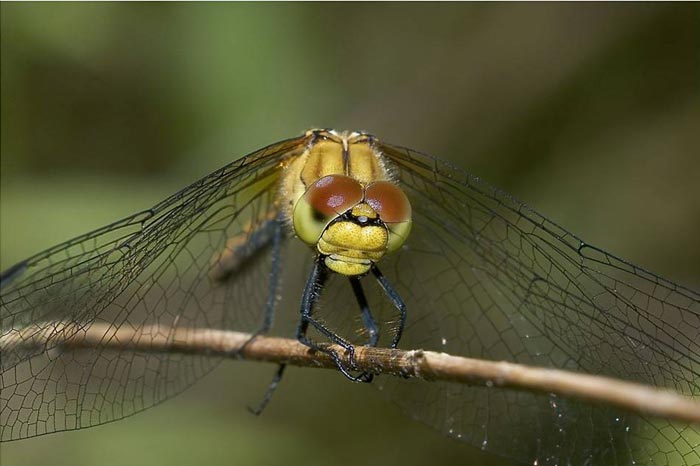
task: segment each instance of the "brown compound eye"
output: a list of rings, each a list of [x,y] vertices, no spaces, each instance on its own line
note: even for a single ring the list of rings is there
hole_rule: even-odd
[[[389,236],[387,246],[387,252],[392,252],[400,249],[408,237],[412,226],[412,209],[409,200],[403,191],[395,185],[389,182],[383,181],[379,181],[368,186],[365,191],[365,202],[373,208],[387,227],[389,231]]]
[[[363,193],[361,185],[355,179],[342,175],[328,175],[313,183],[295,205],[293,215],[293,226],[300,239],[309,244],[315,244],[318,240],[329,223],[337,217],[362,201]]]
[[[382,221],[386,223],[397,223],[410,221],[412,213],[410,202],[404,192],[394,184],[384,181],[380,181],[372,184],[366,188],[365,197],[366,202],[376,211]]]
[[[310,205],[312,209],[325,216],[333,216],[341,214],[362,201],[363,194],[361,185],[355,179],[342,175],[328,175],[318,180],[308,188],[304,196],[306,200]]]

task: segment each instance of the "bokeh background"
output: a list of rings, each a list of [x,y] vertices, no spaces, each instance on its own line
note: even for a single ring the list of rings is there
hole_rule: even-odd
[[[0,265],[3,269],[34,252],[151,205],[190,182],[259,147],[315,127],[368,130],[386,140],[443,157],[509,191],[587,241],[692,288],[700,288],[700,53],[700,10],[697,4],[141,4],[1,4],[0,9],[1,68]],[[369,387],[350,384],[332,372],[291,369],[266,413],[257,419],[244,410],[260,398],[274,367],[230,361],[179,397],[115,424],[1,445],[2,465],[61,464],[80,465],[303,464],[510,464],[503,460],[450,440],[404,417]]]

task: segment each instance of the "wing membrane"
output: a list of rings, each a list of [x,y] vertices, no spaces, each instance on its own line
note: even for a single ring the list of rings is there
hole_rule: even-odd
[[[38,333],[50,336],[42,345],[4,345],[0,368],[0,440],[11,440],[105,423],[138,412],[185,389],[219,362],[208,356],[109,350],[68,351],[57,344],[95,324],[107,324],[103,339],[113,340],[119,327],[154,329],[171,340],[193,328],[257,330],[269,292],[270,260],[257,249],[270,236],[269,225],[276,212],[275,189],[283,159],[301,151],[302,136],[266,147],[209,175],[148,210],[45,251],[7,270],[0,278],[0,339],[25,343]],[[700,296],[696,292],[663,279],[588,244],[508,195],[436,158],[384,143],[380,148],[391,163],[414,208],[414,229],[404,250],[379,264],[409,307],[408,326],[400,346],[594,373],[667,387],[692,397],[700,396]],[[471,387],[379,378],[385,392],[410,414],[467,443],[532,464],[697,464],[698,430],[550,396],[486,387]],[[349,296],[337,279],[322,294],[326,317],[338,320],[341,328],[356,328],[357,316],[332,314]],[[376,283],[368,282],[367,291],[371,306],[384,323],[395,324],[395,313]],[[274,297],[285,307],[296,307],[302,282]],[[246,270],[229,278],[231,263]],[[290,271],[292,283],[303,279]],[[232,255],[234,244],[245,246]],[[307,249],[296,255],[308,259]]]
[[[700,397],[700,295],[657,276],[586,243],[503,192],[440,160],[400,147],[384,145],[379,148],[393,162],[400,184],[411,200],[414,210],[414,228],[405,250],[393,261],[393,272],[388,270],[408,305],[410,325],[401,346],[418,347],[469,356],[587,372],[666,387],[689,396]],[[494,388],[426,384],[418,381],[385,381],[385,392],[409,413],[448,434],[479,447],[535,464],[667,464],[675,458],[683,465],[700,461],[696,450],[700,437],[698,430],[658,420],[644,419],[585,403]]]
[[[59,342],[98,323],[108,325],[103,337],[106,342],[114,338],[118,327],[155,328],[170,339],[193,327],[220,329],[255,330],[267,296],[269,261],[255,260],[249,272],[237,278],[235,287],[216,281],[210,274],[213,264],[226,250],[229,237],[255,234],[250,225],[261,225],[274,215],[276,188],[282,160],[299,150],[302,137],[271,145],[216,171],[146,211],[140,213],[47,250],[9,269],[2,277],[0,331],[3,342],[29,340],[39,332],[50,337],[40,345],[5,345],[0,363],[0,440],[13,440],[51,432],[91,426],[115,420],[147,408],[185,389],[219,362],[206,356],[142,353],[112,350],[74,351],[58,348]]]

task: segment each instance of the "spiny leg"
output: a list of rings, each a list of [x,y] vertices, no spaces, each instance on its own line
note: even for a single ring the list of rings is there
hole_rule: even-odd
[[[313,306],[318,296],[317,289],[323,286],[328,272],[318,266],[318,260],[316,260],[310,276],[305,286],[302,299],[302,303],[308,302],[308,306]],[[249,411],[256,415],[260,415],[271,399],[271,398],[280,382],[287,364],[279,364],[278,369],[268,387],[264,396],[256,408],[248,407]],[[302,319],[297,330],[297,338],[301,331],[305,334],[308,328],[309,322]],[[244,345],[250,343],[250,339]],[[311,346],[310,341],[307,345],[307,346]]]
[[[281,246],[283,238],[283,224],[281,219],[277,219],[274,234],[272,238],[272,260],[268,292],[263,319],[261,326],[242,346],[238,351],[239,355],[245,348],[256,337],[269,331],[273,323],[279,282],[281,255]],[[286,365],[280,364],[262,399],[256,408],[247,407],[255,415],[260,415],[269,402],[273,394],[282,378]]]
[[[366,346],[372,347],[376,347],[379,340],[379,329],[372,315],[365,295],[361,285],[360,279],[356,277],[350,277],[349,280],[351,284],[352,288],[361,310],[361,315],[366,329],[369,335],[369,340]],[[362,378],[363,381],[370,382],[373,380],[374,374],[367,372],[362,372],[358,378]]]
[[[260,415],[267,405],[275,391],[281,380],[285,369],[287,364],[279,364],[278,368],[265,393],[263,397],[256,408],[252,408],[248,405],[247,408],[252,414],[256,415]]]
[[[274,208],[267,212],[261,222],[251,220],[240,233],[229,238],[224,249],[212,258],[209,276],[215,283],[224,284],[228,280],[244,270],[253,258],[269,246],[272,246],[271,255],[272,259],[267,299],[265,305],[261,326],[235,353],[239,356],[254,338],[269,331],[273,323],[280,276],[281,246],[284,235],[284,223]],[[269,401],[284,372],[284,366],[280,366],[268,388],[263,399],[255,409],[248,407],[250,411],[256,414],[260,414]]]
[[[359,278],[355,277],[349,277],[352,288],[361,310],[361,315],[366,329],[369,335],[369,339],[367,346],[372,347],[376,347],[379,339],[379,330],[369,308],[369,306],[360,282]]]
[[[261,327],[254,333],[253,337],[263,334],[269,331],[272,326],[274,319],[275,305],[277,301],[277,296],[280,277],[281,249],[284,233],[283,221],[279,218],[275,220],[275,230],[272,239],[272,259],[270,275],[270,279],[268,287],[268,294],[265,306],[265,310]]]
[[[354,347],[329,329],[319,321],[312,316],[313,308],[323,288],[328,277],[328,270],[323,263],[321,258],[317,258],[304,290],[301,305],[301,317],[300,324],[297,331],[297,339],[302,343],[316,350],[325,350],[314,343],[307,337],[308,326],[311,325],[332,342],[344,348],[351,353],[354,351]]]
[[[312,342],[306,335],[310,324],[330,340],[346,349],[349,353],[350,362],[354,361],[354,347],[343,340],[338,336],[312,317],[313,308],[328,277],[328,271],[323,264],[321,257],[317,257],[309,277],[305,285],[301,303],[301,317],[297,332],[297,340],[313,349],[330,355],[343,375],[352,381],[365,382],[371,382],[374,374],[363,372],[357,376],[353,376],[345,366],[335,351],[320,346]],[[361,311],[362,317],[370,336],[368,346],[376,347],[379,337],[379,330],[369,308],[365,295],[358,278],[352,277],[350,281]],[[375,269],[375,275],[380,284],[392,301],[399,309],[401,313],[401,318],[399,330],[392,343],[394,349],[400,338],[405,320],[405,306],[397,294],[379,271]],[[268,404],[283,375],[287,364],[280,364],[261,401],[256,408],[247,407],[252,413],[259,415]],[[266,313],[264,323],[271,325],[274,312],[274,305],[269,304],[275,302],[268,299],[268,308],[270,313]],[[273,246],[273,271],[276,269],[277,256],[274,252],[278,247]]]
[[[406,306],[398,293],[375,265],[372,269],[372,271],[380,285],[399,312],[400,315],[399,324],[391,344],[391,348],[396,348],[401,338],[404,328],[406,320]]]
[[[211,260],[210,278],[217,283],[224,283],[230,278],[243,271],[248,263],[259,253],[272,243],[276,234],[282,232],[283,222],[272,208],[260,221],[251,221],[243,227],[242,231],[228,239],[222,251],[216,253]]]
[[[271,244],[272,248],[271,255],[271,265],[267,296],[261,325],[243,345],[237,350],[238,354],[242,353],[247,345],[256,337],[269,331],[273,323],[280,279],[281,247],[284,235],[284,227],[283,220],[278,217],[273,220],[266,221],[261,227],[251,233],[248,242],[241,244],[229,254],[238,258],[236,263],[242,264],[243,259],[248,260],[259,251]],[[228,269],[228,274],[234,273],[238,269]]]
[[[323,352],[331,356],[340,371],[349,379],[353,381],[366,382],[361,373],[360,377],[353,376],[345,366],[336,352],[330,349],[316,344],[307,337],[308,325],[312,326],[332,342],[342,347],[348,352],[348,356],[352,366],[351,369],[354,368],[354,346],[344,340],[337,335],[322,324],[312,316],[313,307],[324,285],[328,275],[328,271],[323,263],[323,259],[319,256],[314,262],[314,266],[305,287],[301,305],[301,319],[297,331],[297,339],[303,344],[315,350]]]
[[[258,336],[269,331],[273,323],[280,278],[281,247],[284,236],[284,227],[283,220],[272,210],[266,216],[264,221],[257,225],[252,222],[244,228],[243,232],[229,239],[224,250],[213,258],[210,276],[214,281],[222,283],[241,271],[251,259],[268,246],[272,245],[270,277],[268,285],[268,291],[261,325],[243,345],[236,352],[237,356],[242,354],[248,344]],[[263,398],[256,408],[248,407],[249,411],[258,415],[264,410],[281,379],[285,369],[284,365],[280,365]]]

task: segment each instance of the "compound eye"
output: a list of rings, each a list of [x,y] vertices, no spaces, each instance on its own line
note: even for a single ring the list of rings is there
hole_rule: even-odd
[[[367,187],[365,193],[365,200],[377,213],[380,219],[385,223],[398,223],[410,221],[412,213],[410,202],[404,192],[394,184],[384,181],[380,181],[372,184]]]
[[[309,187],[303,197],[309,204],[313,210],[324,216],[336,216],[343,213],[362,201],[362,186],[355,180],[347,176],[339,175],[328,175],[318,180]]]
[[[410,232],[412,225],[412,209],[409,200],[403,191],[395,185],[389,182],[383,181],[372,183],[367,187],[365,193],[365,202],[373,208],[387,227],[389,231],[389,235],[387,247],[387,252],[391,253],[399,249],[405,242]]]
[[[293,218],[293,225],[296,233],[301,240],[309,244],[315,244],[331,221],[363,200],[362,186],[355,179],[342,175],[329,175],[319,179],[310,186],[294,207]]]

